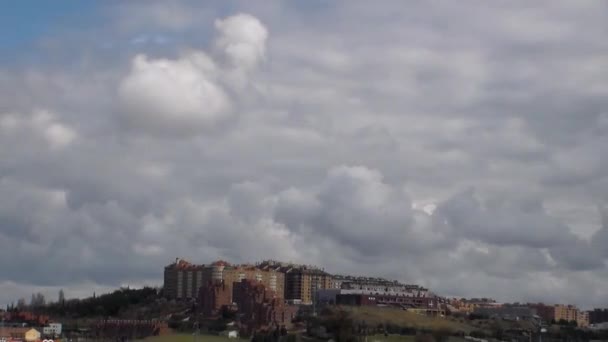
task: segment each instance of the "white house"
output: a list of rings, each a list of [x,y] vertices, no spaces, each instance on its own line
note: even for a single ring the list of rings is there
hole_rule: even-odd
[[[62,331],[62,324],[60,323],[51,323],[47,326],[43,328],[43,335],[48,336],[52,336],[61,335]]]

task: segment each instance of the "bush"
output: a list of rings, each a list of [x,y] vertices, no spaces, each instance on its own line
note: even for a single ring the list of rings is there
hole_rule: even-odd
[[[428,334],[420,334],[415,337],[415,342],[435,342],[434,338],[432,335]]]
[[[438,342],[447,342],[449,338],[452,334],[452,331],[448,329],[442,328],[434,331],[433,330],[432,337],[433,335],[435,341]]]
[[[487,338],[487,334],[483,331],[479,330],[475,330],[470,333],[470,336],[477,338]]]

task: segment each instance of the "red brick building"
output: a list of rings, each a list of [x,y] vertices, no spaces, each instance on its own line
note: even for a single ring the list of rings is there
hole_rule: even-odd
[[[535,309],[537,314],[542,320],[546,322],[550,322],[555,319],[555,307],[552,305],[546,305],[542,303],[541,303],[529,305],[531,308]]]
[[[200,288],[199,301],[203,317],[214,317],[220,314],[222,307],[232,305],[232,288],[223,282],[219,283],[209,283]]]
[[[240,317],[240,324],[246,335],[258,330],[271,329],[278,327],[284,327],[288,329],[292,326],[292,321],[296,316],[298,308],[294,306],[286,305],[281,297],[277,296],[275,292],[267,289],[263,284],[248,280],[244,280],[233,285],[233,298],[238,308],[238,313]]]

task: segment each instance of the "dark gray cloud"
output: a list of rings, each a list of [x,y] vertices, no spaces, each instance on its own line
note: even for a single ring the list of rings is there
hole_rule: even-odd
[[[203,263],[221,257],[237,262],[273,258],[319,264],[333,272],[381,275],[424,284],[448,295],[493,296],[503,300],[542,300],[591,306],[608,299],[608,292],[598,284],[605,282],[608,235],[600,210],[608,200],[608,166],[603,155],[608,144],[608,55],[606,4],[592,1],[557,1],[493,3],[472,0],[463,2],[386,2],[381,6],[363,1],[338,3],[224,2],[200,4],[196,2],[110,4],[101,11],[108,25],[41,38],[41,44],[23,53],[49,56],[48,64],[0,66],[0,303],[42,289],[54,296],[61,286],[77,297],[123,284],[161,283],[162,266],[179,256]]]

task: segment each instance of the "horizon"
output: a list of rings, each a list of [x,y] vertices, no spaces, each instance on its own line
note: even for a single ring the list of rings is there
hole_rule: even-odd
[[[608,123],[608,4],[602,2],[550,0],[491,3],[475,0],[458,2],[342,1],[173,1],[67,1],[43,2],[27,0],[2,8],[0,20],[5,26],[0,42],[0,306],[40,292],[54,299],[61,288],[69,298],[112,290],[120,286],[162,283],[162,264],[176,254],[188,260],[230,260],[235,263],[271,258],[315,265],[339,274],[358,274],[410,282],[455,297],[490,297],[505,302],[537,302],[574,304],[581,308],[608,307],[608,188]]]

